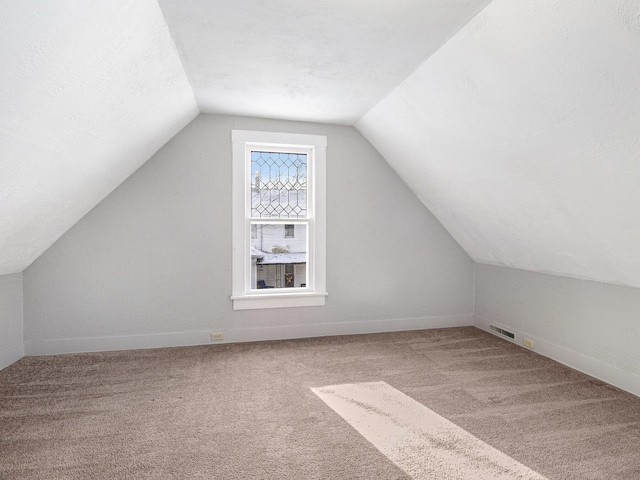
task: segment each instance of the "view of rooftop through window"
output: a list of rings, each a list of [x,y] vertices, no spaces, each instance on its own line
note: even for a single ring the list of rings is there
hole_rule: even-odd
[[[251,210],[250,215],[252,219],[307,219],[307,154],[263,151],[251,151]],[[279,288],[303,288],[307,286],[307,222],[293,223],[270,223],[266,221],[253,221],[251,225],[251,261],[252,265],[251,284],[252,289]]]

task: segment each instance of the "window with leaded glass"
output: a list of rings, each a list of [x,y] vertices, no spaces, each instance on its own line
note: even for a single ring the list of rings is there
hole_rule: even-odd
[[[326,138],[321,136],[240,131],[232,132],[234,172],[233,185],[234,210],[233,239],[233,293],[234,309],[324,305],[325,289],[325,172]]]

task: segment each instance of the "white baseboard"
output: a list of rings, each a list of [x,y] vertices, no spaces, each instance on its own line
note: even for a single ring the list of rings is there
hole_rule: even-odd
[[[506,329],[516,335],[514,341],[501,336],[499,337],[522,346],[523,337],[534,341],[534,347],[533,351],[567,366],[640,397],[640,376],[620,369],[614,366],[559,345],[547,341],[501,322],[488,319],[474,315],[474,326],[493,334],[489,327],[490,324]]]
[[[204,331],[197,331],[139,335],[43,340],[26,341],[24,348],[26,355],[43,355],[153,348],[199,345],[205,345],[215,343],[233,343],[313,337],[387,332],[439,328],[473,325],[473,314],[380,320],[371,320],[315,324],[306,324],[229,329],[216,329]],[[212,342],[210,337],[213,331],[224,333],[224,340]]]
[[[0,351],[0,371],[25,356],[25,349],[23,343],[16,345]]]
[[[211,331],[192,331],[190,332],[180,332],[156,334],[98,337],[40,340],[25,341],[25,354],[30,356],[59,354],[124,350],[155,348],[209,344]]]
[[[343,335],[375,333],[428,329],[467,326],[473,326],[473,314],[462,315],[442,316],[380,320],[373,320],[350,322],[341,322],[322,324],[279,326],[271,327],[261,327],[238,329],[234,332],[237,337],[231,341],[242,342],[317,337]]]

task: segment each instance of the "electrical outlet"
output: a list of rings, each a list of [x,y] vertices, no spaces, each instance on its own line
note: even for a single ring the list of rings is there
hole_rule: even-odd
[[[216,333],[211,333],[211,340],[214,341],[219,341],[224,339],[224,333],[220,332],[214,332]]]
[[[534,349],[534,344],[533,340],[532,340],[525,338],[523,340],[523,344],[526,348],[527,347],[531,349]]]

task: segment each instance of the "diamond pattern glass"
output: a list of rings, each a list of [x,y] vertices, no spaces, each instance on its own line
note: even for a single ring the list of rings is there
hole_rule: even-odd
[[[251,151],[251,170],[253,174],[251,188],[251,218],[307,218],[307,154],[258,151]]]

